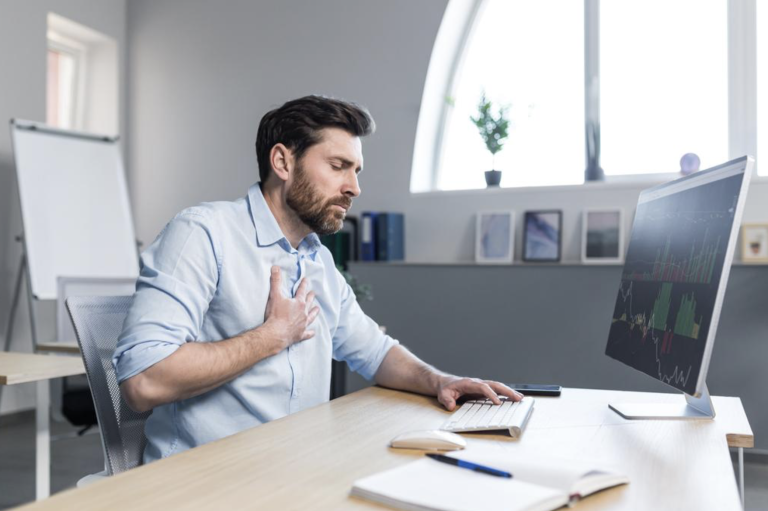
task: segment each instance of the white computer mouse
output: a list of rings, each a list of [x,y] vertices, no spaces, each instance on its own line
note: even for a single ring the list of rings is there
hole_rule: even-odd
[[[440,430],[422,430],[407,432],[399,435],[391,440],[390,446],[394,448],[399,448],[448,451],[463,449],[467,446],[466,440],[460,436],[454,433]]]

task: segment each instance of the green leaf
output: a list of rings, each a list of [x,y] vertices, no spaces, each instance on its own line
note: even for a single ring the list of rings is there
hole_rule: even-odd
[[[508,137],[509,121],[507,117],[508,110],[508,106],[500,106],[495,117],[492,112],[493,105],[483,92],[479,101],[477,109],[478,117],[470,116],[470,119],[477,128],[489,152],[494,155],[500,151]]]

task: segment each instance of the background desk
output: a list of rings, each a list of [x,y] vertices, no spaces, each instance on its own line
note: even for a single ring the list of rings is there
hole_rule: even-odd
[[[11,385],[23,383],[36,382],[36,496],[38,500],[48,497],[50,493],[50,426],[49,421],[50,393],[49,380],[54,378],[78,375],[85,372],[81,357],[68,357],[7,352],[0,352],[0,385]]]
[[[387,448],[388,441],[401,431],[439,427],[448,415],[434,399],[374,387],[125,473],[84,488],[66,491],[23,509],[46,510],[75,509],[81,510],[230,509],[380,509],[377,505],[347,496],[354,480],[421,457],[417,451],[397,451]],[[675,421],[628,422],[608,409],[608,402],[615,400],[644,402],[683,399],[672,395],[565,389],[561,398],[538,398],[528,429],[519,441],[495,434],[466,435],[470,444],[492,442],[512,455],[519,452],[595,458],[610,461],[630,476],[632,484],[599,493],[577,504],[576,510],[611,509],[708,509],[721,511],[741,508],[728,446],[752,446],[752,434],[739,398],[714,398],[717,417],[714,421],[679,422]]]

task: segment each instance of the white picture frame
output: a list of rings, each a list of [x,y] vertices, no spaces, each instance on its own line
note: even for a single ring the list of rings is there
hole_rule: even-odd
[[[768,263],[768,224],[751,223],[742,225],[742,262],[747,263]]]
[[[624,211],[618,208],[598,209],[589,208],[583,211],[582,224],[581,261],[585,264],[618,264],[624,261]]]
[[[515,213],[511,211],[486,211],[477,213],[476,218],[475,259],[478,264],[512,264],[514,257],[515,222]]]

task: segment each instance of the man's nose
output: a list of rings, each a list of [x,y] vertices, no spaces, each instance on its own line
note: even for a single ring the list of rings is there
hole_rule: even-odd
[[[358,176],[356,172],[352,171],[351,170],[350,175],[346,180],[342,191],[344,195],[351,197],[357,197],[360,195],[361,191],[358,180]]]

